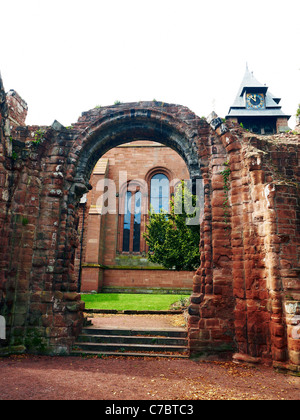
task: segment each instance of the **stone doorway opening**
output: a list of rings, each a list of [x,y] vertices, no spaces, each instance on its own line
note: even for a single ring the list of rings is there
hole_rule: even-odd
[[[178,185],[182,180],[189,181],[190,177],[186,164],[176,151],[160,143],[148,141],[134,141],[111,149],[100,158],[93,171],[90,180],[92,190],[81,199],[79,206],[78,232],[80,241],[75,260],[75,267],[78,272],[78,292],[137,293],[172,293],[180,295],[192,294],[194,272],[186,271],[166,270],[163,266],[150,262],[147,257],[148,249],[144,236],[149,218],[150,205],[157,214],[161,209],[168,212],[171,200]]]
[[[80,146],[80,158],[75,179],[80,182],[80,192],[93,187],[91,191],[80,198],[78,209],[79,217],[77,222],[80,233],[80,243],[75,260],[75,268],[78,272],[78,292],[103,292],[174,293],[179,296],[183,294],[192,294],[194,272],[179,272],[166,270],[147,261],[147,248],[143,235],[145,231],[150,205],[154,202],[161,206],[170,200],[178,183],[182,180],[201,180],[199,160],[195,154],[195,144],[186,137],[192,135],[190,126],[188,132],[183,132],[182,127],[166,113],[168,106],[159,103],[160,109],[128,109],[128,104],[118,109],[106,124],[100,119],[84,139],[87,147]],[[161,182],[158,197],[152,192],[152,180],[158,177]],[[90,123],[92,112],[83,115],[78,124]],[[112,210],[99,215],[99,209],[112,203]],[[129,218],[122,211],[128,207],[128,200],[130,204]],[[164,181],[167,181],[167,194],[164,193]],[[135,210],[140,207],[140,214]],[[183,109],[186,116],[187,109]]]
[[[175,270],[170,271],[157,264],[150,263],[147,259],[147,246],[144,238],[150,205],[157,207],[158,212],[161,208],[168,210],[170,200],[174,194],[176,187],[182,180],[190,181],[190,172],[186,164],[187,158],[183,159],[175,148],[171,139],[167,141],[160,124],[161,142],[152,141],[152,136],[156,141],[158,134],[146,133],[148,129],[146,124],[144,139],[140,141],[141,135],[133,132],[131,140],[124,144],[121,136],[117,146],[104,153],[96,163],[89,181],[92,190],[80,199],[78,227],[80,241],[75,260],[75,268],[78,272],[78,292],[106,292],[175,294],[179,301],[181,295],[192,295],[194,271],[179,272]],[[183,314],[181,320],[172,320],[170,316],[160,320],[156,316],[156,320],[139,316],[126,320],[135,324],[139,321],[141,329],[145,322],[167,327],[179,327],[178,322],[187,329],[187,324]],[[99,324],[99,317],[91,322]],[[155,179],[158,179],[158,188],[155,188]],[[128,133],[122,132],[128,140]],[[129,216],[125,216],[127,208]],[[113,325],[115,321],[110,320]]]

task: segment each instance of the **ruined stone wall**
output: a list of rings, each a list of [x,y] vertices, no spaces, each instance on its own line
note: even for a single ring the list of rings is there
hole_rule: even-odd
[[[10,133],[8,119],[8,109],[6,100],[6,96],[2,80],[0,74],[0,309],[2,314],[2,309],[5,304],[6,299],[5,284],[6,286],[7,254],[7,249],[9,240],[9,236],[7,230],[7,222],[9,221],[9,217],[7,217],[7,203],[9,196],[8,186],[10,183],[10,178],[9,163],[7,158],[11,153],[9,138]]]
[[[227,153],[228,160],[225,169],[213,167],[214,155],[211,156],[211,167],[210,184],[207,188],[211,197],[211,214],[209,211],[202,227],[202,264],[194,279],[193,314],[190,319],[190,334],[192,351],[207,353],[207,349],[226,354],[226,349],[235,352],[234,359],[255,362],[272,360],[279,366],[299,366],[299,335],[296,331],[299,318],[299,297],[300,287],[299,264],[300,260],[299,249],[299,171],[300,157],[299,136],[289,135],[257,138],[237,127],[228,128],[220,126],[217,130]],[[215,141],[214,137],[210,137],[212,148]],[[225,180],[225,174],[229,175],[227,187]],[[197,312],[197,305],[200,301],[199,316]],[[226,281],[226,274],[233,280]],[[226,239],[225,230],[229,233]],[[220,262],[225,265],[221,269]]]
[[[12,129],[9,137],[10,151],[6,150],[2,132],[0,145],[3,151],[0,164],[0,270],[0,313],[5,317],[7,328],[7,340],[1,342],[2,352],[16,352],[23,351],[47,353],[67,353],[74,338],[74,330],[82,324],[82,319],[80,297],[76,292],[76,286],[63,284],[61,280],[56,282],[56,275],[63,276],[63,269],[58,274],[54,268],[58,258],[64,259],[65,254],[61,255],[57,248],[56,239],[63,224],[63,211],[61,204],[63,176],[59,170],[69,152],[68,137],[61,141],[54,128],[17,126]]]
[[[299,311],[300,293],[299,264],[300,259],[299,232],[300,217],[299,204],[299,176],[300,156],[299,135],[285,135],[270,137],[256,137],[234,125],[225,125],[215,114],[208,119],[209,124],[184,107],[159,103],[144,103],[126,104],[93,110],[83,115],[73,129],[66,129],[56,122],[50,127],[15,127],[10,138],[7,129],[7,109],[1,85],[0,202],[0,311],[7,319],[9,352],[17,348],[33,352],[68,353],[82,325],[83,305],[77,292],[77,279],[74,267],[76,249],[79,244],[77,228],[80,197],[90,189],[89,180],[94,164],[108,150],[131,139],[143,138],[161,142],[177,151],[185,161],[192,178],[202,178],[204,185],[204,211],[201,226],[201,265],[195,276],[189,311],[189,334],[191,351],[195,353],[218,354],[221,358],[232,354],[236,360],[264,361],[299,371],[300,361]]]
[[[299,136],[288,135],[282,136],[274,136],[270,138],[257,140],[255,146],[264,153],[266,182],[269,182],[264,192],[267,197],[267,204],[269,211],[269,217],[266,229],[265,247],[266,251],[266,264],[268,269],[267,283],[270,296],[269,300],[272,308],[271,319],[271,328],[272,352],[273,358],[279,365],[288,359],[294,364],[299,365],[300,360],[299,355],[300,345],[299,334],[295,332],[294,327],[298,324],[300,312],[300,249],[299,245],[300,229],[300,161]],[[286,328],[283,328],[284,323]]]

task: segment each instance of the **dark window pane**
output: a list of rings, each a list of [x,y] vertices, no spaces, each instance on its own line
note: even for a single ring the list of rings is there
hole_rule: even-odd
[[[140,235],[141,215],[141,192],[137,192],[135,195],[135,213],[134,218],[133,247],[133,252],[140,252]]]
[[[131,192],[127,192],[126,194],[125,205],[124,223],[123,230],[123,251],[125,252],[129,252],[130,248],[130,237],[131,217]]]

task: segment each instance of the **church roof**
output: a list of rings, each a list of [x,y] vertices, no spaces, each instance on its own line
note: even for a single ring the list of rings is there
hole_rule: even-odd
[[[285,117],[290,118],[290,116],[283,113],[279,104],[281,99],[271,93],[266,85],[261,83],[254,77],[253,72],[249,72],[248,66],[246,66],[246,70],[241,84],[234,102],[230,108],[227,117],[250,116],[270,116]],[[253,92],[263,92],[265,95],[265,109],[255,110],[252,109],[250,110],[246,108],[245,98],[244,95],[246,91]]]
[[[243,95],[246,89],[249,88],[254,89],[252,88],[263,90],[261,91],[265,91],[268,89],[265,85],[261,84],[254,76],[252,71],[251,73],[248,68],[248,66],[246,66],[246,69],[243,80],[241,84],[239,94],[240,96]]]

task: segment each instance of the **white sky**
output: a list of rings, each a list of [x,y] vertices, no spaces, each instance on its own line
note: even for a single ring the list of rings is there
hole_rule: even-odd
[[[272,93],[282,98],[281,105],[285,113],[294,114],[300,102],[300,56],[299,52],[300,26],[300,0],[206,0],[36,0],[0,0],[0,69],[6,91],[14,88],[29,105],[27,124],[50,125],[55,119],[67,126],[77,121],[82,112],[99,105],[110,105],[116,101],[129,102],[154,99],[187,106],[199,116],[206,116],[214,109],[222,118],[226,115],[236,95],[244,74],[246,63],[259,81],[268,85]],[[295,121],[292,117],[289,126],[294,129]]]

